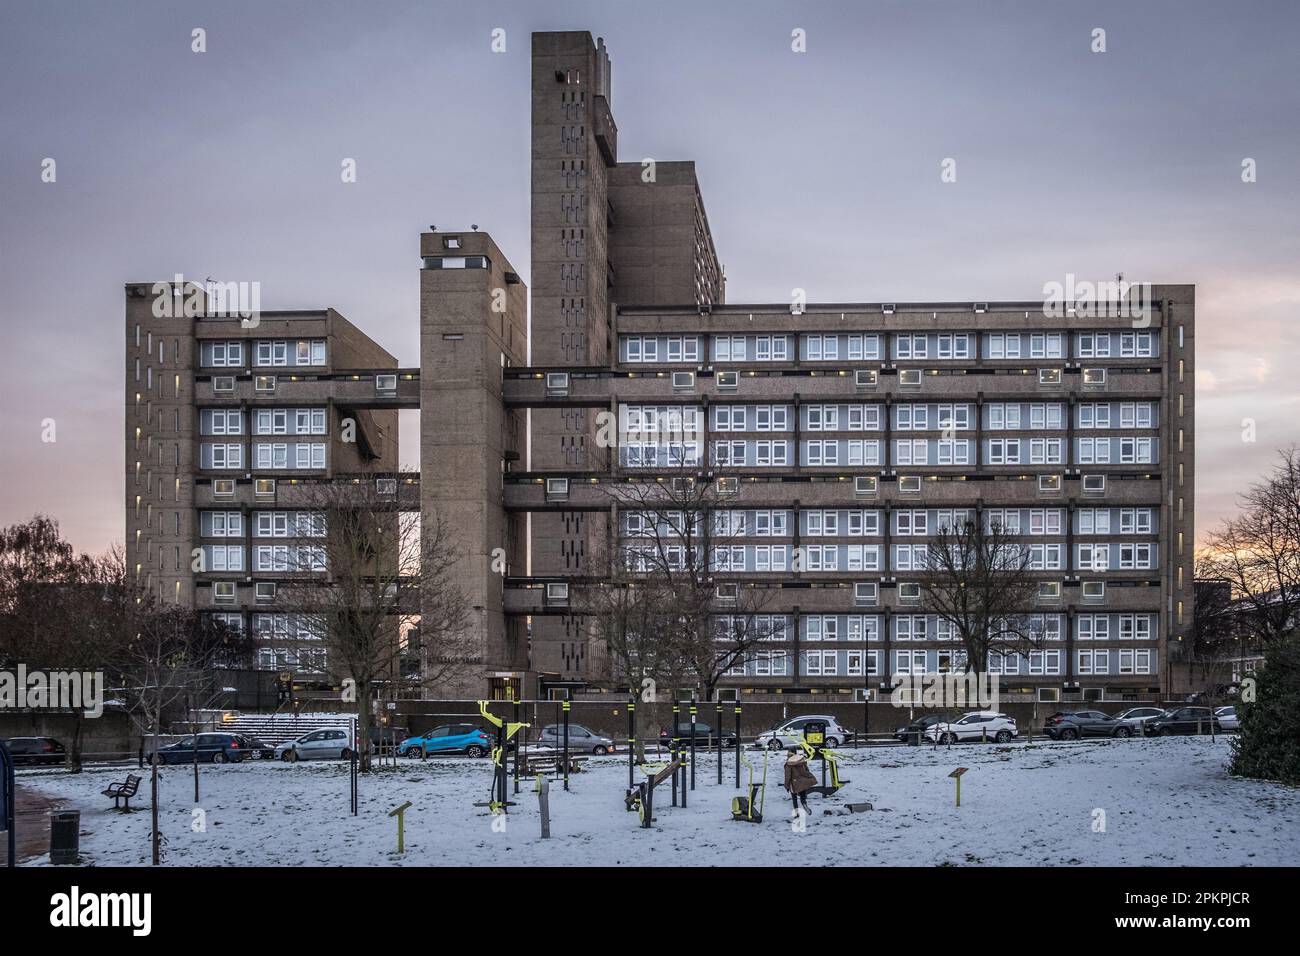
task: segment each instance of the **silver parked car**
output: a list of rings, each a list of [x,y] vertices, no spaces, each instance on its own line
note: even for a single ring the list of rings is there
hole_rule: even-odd
[[[572,752],[588,753],[600,755],[612,752],[616,749],[612,739],[595,733],[581,725],[569,724],[568,749]],[[543,726],[536,745],[559,750],[563,749],[564,733],[562,723]]]
[[[314,759],[349,759],[352,754],[349,731],[344,728],[327,728],[309,732],[292,741],[281,744],[275,748],[275,757],[286,762]]]
[[[1214,713],[1223,731],[1239,731],[1239,718],[1233,705],[1229,705],[1215,709]]]
[[[1166,711],[1162,708],[1151,706],[1141,706],[1128,709],[1115,716],[1116,721],[1123,723],[1130,727],[1136,735],[1141,736],[1145,734],[1145,725],[1151,720],[1164,715]]]

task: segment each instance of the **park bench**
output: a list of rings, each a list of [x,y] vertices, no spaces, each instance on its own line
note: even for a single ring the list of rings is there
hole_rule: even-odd
[[[105,796],[112,797],[115,802],[115,809],[120,809],[123,805],[129,810],[129,801],[137,793],[142,777],[132,774],[128,774],[124,782],[111,784],[100,793]]]

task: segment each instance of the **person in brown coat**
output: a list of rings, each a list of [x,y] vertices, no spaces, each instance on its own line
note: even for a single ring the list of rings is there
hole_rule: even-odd
[[[790,793],[795,813],[802,807],[805,813],[809,812],[806,793],[817,784],[817,780],[809,768],[807,758],[802,749],[790,748],[784,767],[784,787]]]

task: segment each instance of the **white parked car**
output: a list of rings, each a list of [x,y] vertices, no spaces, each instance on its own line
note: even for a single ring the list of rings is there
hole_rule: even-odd
[[[1214,713],[1222,730],[1227,731],[1239,731],[1239,718],[1233,705],[1217,708]]]
[[[292,741],[281,744],[275,748],[275,757],[286,762],[314,759],[349,759],[352,754],[349,731],[344,728],[326,728],[309,732]]]
[[[834,748],[846,742],[851,735],[850,731],[838,724],[834,717],[823,715],[804,715],[787,721],[776,728],[756,735],[755,745],[761,748],[765,747],[772,750],[786,749],[798,746],[803,737],[806,725],[812,721],[824,722],[826,726],[825,743],[827,747]]]
[[[1017,725],[1013,719],[1004,714],[995,712],[971,712],[952,722],[932,724],[925,732],[926,738],[946,744],[954,742],[976,740],[986,740],[1005,743],[1018,736]]]

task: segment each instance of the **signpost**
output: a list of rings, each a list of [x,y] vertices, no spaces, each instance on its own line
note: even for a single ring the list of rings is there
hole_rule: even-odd
[[[413,805],[409,800],[388,813],[389,817],[396,817],[397,821],[397,854],[404,854],[404,814],[407,809]]]
[[[958,767],[947,776],[956,780],[956,806],[960,808],[960,784],[961,778],[968,769],[963,767]]]

